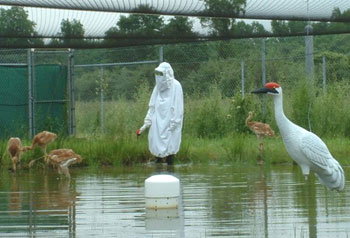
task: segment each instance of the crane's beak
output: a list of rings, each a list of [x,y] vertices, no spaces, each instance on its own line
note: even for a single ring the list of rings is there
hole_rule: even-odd
[[[272,93],[274,94],[278,93],[274,88],[272,89],[264,87],[263,88],[257,89],[251,92],[251,93],[260,94]]]

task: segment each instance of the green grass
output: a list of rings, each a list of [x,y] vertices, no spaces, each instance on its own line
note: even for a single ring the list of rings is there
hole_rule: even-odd
[[[262,159],[268,164],[292,163],[292,160],[287,153],[283,143],[281,137],[271,138],[264,139],[264,150],[261,155],[259,151],[259,143],[254,135],[250,134],[232,134],[223,138],[210,139],[208,138],[194,138],[185,136],[182,141],[181,149],[176,156],[176,163],[211,164],[209,163],[228,164],[257,164],[257,160]],[[59,148],[71,148],[83,157],[83,161],[79,166],[89,166],[93,167],[108,166],[128,166],[147,162],[152,160],[153,156],[149,153],[147,137],[144,136],[138,139],[134,138],[124,139],[114,139],[106,137],[99,137],[95,139],[91,139],[67,138],[53,143],[49,146],[48,150]],[[349,155],[350,157],[350,139],[346,138],[333,138],[324,140],[334,157],[344,166],[350,165]],[[27,152],[22,157],[23,161],[22,165],[26,167],[30,160],[42,156],[42,151],[38,148],[36,150]],[[10,167],[10,160],[7,154],[4,152],[1,162],[4,167]],[[5,149],[6,140],[1,142],[1,149]],[[27,140],[23,142],[27,145]]]
[[[267,112],[265,120],[276,132],[276,138],[265,138],[263,155],[259,154],[259,142],[244,123],[249,111],[255,111],[253,120],[264,121],[261,109],[261,101],[259,96],[248,94],[243,98],[238,94],[230,98],[222,96],[215,84],[208,95],[185,96],[185,107],[181,149],[176,156],[176,163],[256,163],[256,160],[264,159],[267,164],[291,163],[292,161],[286,151],[278,131],[273,114],[273,103],[271,98],[267,96]],[[128,100],[121,98],[114,101],[104,101],[105,111],[105,131],[101,134],[100,107],[100,102],[76,102],[77,135],[73,137],[58,137],[55,142],[49,145],[48,150],[60,148],[71,148],[85,159],[81,165],[94,167],[130,165],[147,162],[153,159],[148,149],[147,130],[138,140],[135,131],[143,125],[143,121],[148,109],[148,102],[151,91],[146,87],[140,87],[134,100]],[[345,93],[350,90],[350,84],[342,82],[330,84],[326,94],[316,88],[309,90],[310,84],[301,81],[293,86],[289,84],[284,90],[284,97],[285,113],[290,120],[307,128],[310,124],[313,132],[318,135],[325,141],[334,157],[343,165],[349,165],[350,149],[350,103],[350,94]],[[5,166],[10,166],[10,161],[6,152],[7,140],[0,141],[1,158],[0,162]],[[35,158],[42,156],[41,149],[24,153],[23,158],[24,164]],[[23,145],[31,144],[30,140],[24,140]],[[304,101],[308,101],[307,106]]]

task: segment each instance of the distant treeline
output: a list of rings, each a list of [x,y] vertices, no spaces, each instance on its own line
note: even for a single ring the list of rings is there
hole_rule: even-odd
[[[193,18],[179,16],[167,17],[160,15],[150,6],[140,4],[134,11],[135,13],[140,12],[148,12],[154,14],[132,14],[122,15],[115,26],[110,27],[101,37],[86,36],[84,26],[78,19],[62,19],[60,26],[60,31],[53,35],[43,35],[46,33],[39,33],[36,29],[36,22],[31,21],[28,17],[28,12],[22,7],[0,8],[0,47],[7,48],[22,47],[20,48],[43,47],[92,48],[123,47],[130,46],[164,44],[186,42],[216,40],[223,40],[253,37],[268,37],[297,36],[304,35],[306,31],[317,35],[321,34],[342,33],[350,32],[350,24],[342,22],[311,22],[312,29],[306,27],[307,21],[293,21],[271,20],[271,29],[265,29],[264,25],[256,21],[249,22],[232,18]],[[216,16],[237,15],[244,14],[246,5],[246,0],[233,1],[229,0],[204,0],[206,8],[206,15],[211,16]],[[339,8],[335,8],[332,13],[331,20],[335,21],[339,20],[350,19],[350,8],[342,12]],[[200,31],[194,27],[194,21],[198,21],[203,29]],[[50,39],[44,40],[45,37]]]

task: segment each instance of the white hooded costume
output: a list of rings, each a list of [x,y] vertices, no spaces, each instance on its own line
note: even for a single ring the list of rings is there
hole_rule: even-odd
[[[156,83],[151,96],[149,104],[149,109],[144,120],[144,125],[139,129],[142,133],[146,128],[150,126],[149,134],[148,135],[149,149],[152,154],[157,157],[163,158],[167,156],[176,154],[180,149],[184,107],[183,106],[183,93],[181,85],[174,77],[173,69],[169,63],[163,62],[155,69],[156,73],[155,79]]]

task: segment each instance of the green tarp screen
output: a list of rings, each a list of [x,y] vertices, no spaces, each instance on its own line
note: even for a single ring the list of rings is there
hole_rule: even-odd
[[[67,67],[59,65],[37,65],[34,70],[32,85],[32,94],[34,98],[33,116],[34,120],[34,134],[44,130],[49,130],[60,134],[67,133],[67,112],[66,107],[67,101],[66,99],[67,95],[66,91],[67,83]],[[27,136],[29,131],[28,77],[28,66],[0,66],[0,138],[6,138],[16,136],[20,137]]]

